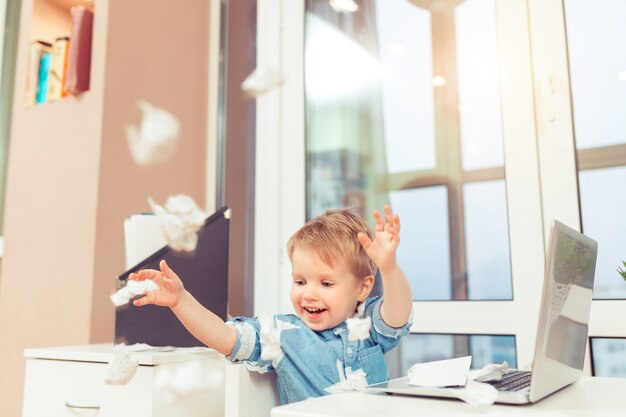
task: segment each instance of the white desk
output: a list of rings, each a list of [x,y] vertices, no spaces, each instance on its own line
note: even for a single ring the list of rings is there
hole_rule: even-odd
[[[126,385],[108,385],[103,382],[108,362],[115,357],[112,344],[88,345],[25,349],[26,369],[23,409],[23,417],[55,417],[88,416],[111,417],[125,416],[142,417],[199,416],[224,415],[224,359],[217,352],[210,350],[195,352],[184,350],[168,352],[139,352],[130,354],[139,364],[136,374]],[[191,363],[211,382],[198,391],[172,402],[164,402],[155,382],[160,379],[171,378]]]
[[[626,379],[583,377],[580,381],[532,405],[513,406],[509,405],[496,405],[484,407],[475,407],[458,400],[421,398],[381,394],[374,395],[356,392],[332,395],[310,399],[301,402],[273,408],[270,417],[374,417],[418,416],[422,417],[441,416],[451,417],[458,416],[508,416],[563,417],[578,416],[582,417],[595,416],[609,417],[626,415]]]
[[[210,350],[195,352],[180,350],[168,352],[136,352],[131,355],[140,363],[137,372],[127,385],[105,385],[104,380],[105,371],[110,360],[114,358],[113,343],[75,346],[48,347],[25,350],[26,370],[23,417],[73,417],[77,416],[122,417],[190,417],[194,416],[209,417],[268,417],[271,408],[279,404],[274,373],[262,374],[250,372],[241,364],[232,364],[214,351]],[[186,396],[173,404],[161,402],[155,382],[191,362],[211,381],[210,386],[205,386],[203,391]],[[91,408],[77,408],[87,405]]]

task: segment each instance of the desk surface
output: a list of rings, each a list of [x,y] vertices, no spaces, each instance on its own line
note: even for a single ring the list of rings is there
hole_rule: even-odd
[[[319,397],[292,404],[276,407],[271,411],[271,417],[394,417],[415,415],[424,417],[437,416],[481,416],[528,416],[543,417],[596,416],[609,417],[626,415],[626,379],[583,377],[580,381],[534,404],[517,406],[507,405],[497,405],[482,407],[476,407],[459,400],[445,399],[433,399],[380,394],[367,394],[356,392]]]
[[[24,349],[24,357],[28,359],[48,359],[93,362],[101,362],[108,363],[116,356],[116,352],[112,343],[99,344],[33,348]],[[179,362],[198,359],[208,359],[216,356],[217,352],[208,348],[196,347],[198,348],[173,348],[160,351],[156,347],[155,350],[148,350],[131,352],[131,356],[137,360],[140,365],[156,365],[166,363]]]

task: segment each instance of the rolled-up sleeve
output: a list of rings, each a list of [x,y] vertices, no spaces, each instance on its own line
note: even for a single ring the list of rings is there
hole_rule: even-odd
[[[232,351],[226,358],[231,361],[236,363],[245,362],[248,369],[263,373],[273,370],[271,361],[266,361],[261,359],[260,324],[256,318],[236,317],[225,323],[234,327],[237,332],[237,338]]]
[[[236,318],[225,323],[232,326],[237,330],[237,339],[234,347],[231,353],[226,358],[234,362],[249,360],[253,354],[257,338],[255,329],[251,324],[239,318]]]
[[[372,321],[371,335],[375,341],[379,344],[385,353],[397,346],[401,337],[408,334],[412,323],[413,315],[413,311],[412,309],[408,321],[404,326],[397,328],[389,326],[383,319],[381,313],[381,308],[383,301],[382,297],[367,299],[365,309],[365,315],[371,317]]]

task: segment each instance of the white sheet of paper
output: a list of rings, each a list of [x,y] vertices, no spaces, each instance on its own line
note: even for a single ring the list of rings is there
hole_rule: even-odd
[[[409,380],[409,384],[418,386],[431,387],[460,386],[464,386],[466,382],[466,374],[469,370],[471,363],[472,356],[468,356],[446,360],[436,361],[416,364],[411,367],[408,372]]]

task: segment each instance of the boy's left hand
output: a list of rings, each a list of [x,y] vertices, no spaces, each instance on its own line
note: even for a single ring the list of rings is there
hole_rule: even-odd
[[[393,215],[389,205],[384,205],[385,221],[378,210],[374,210],[374,215],[376,222],[375,238],[373,242],[365,233],[359,233],[357,237],[369,256],[375,263],[381,272],[389,271],[396,267],[396,250],[399,244],[400,238],[399,234],[400,230],[400,220],[398,215]]]

